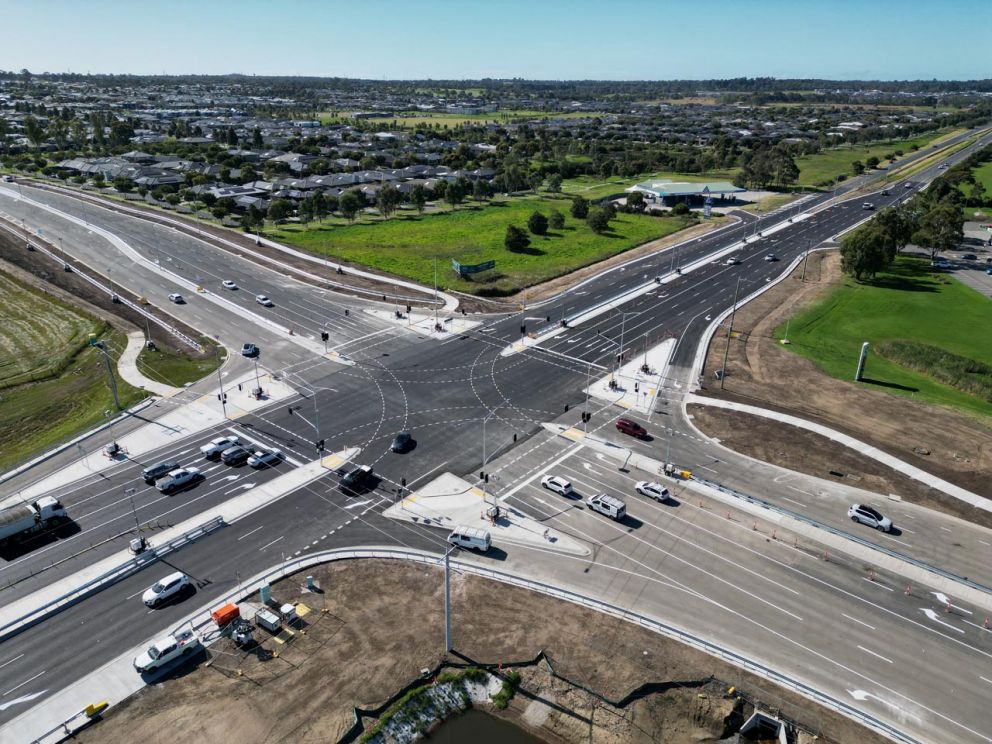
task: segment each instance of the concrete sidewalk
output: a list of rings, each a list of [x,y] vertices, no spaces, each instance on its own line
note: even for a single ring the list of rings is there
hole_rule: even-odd
[[[254,372],[249,372],[230,381],[225,381],[224,389],[227,396],[226,418],[216,394],[201,396],[194,401],[179,405],[176,409],[116,440],[123,451],[114,457],[107,456],[102,449],[85,454],[70,465],[38,480],[0,502],[0,507],[34,499],[55,489],[102,472],[128,460],[195,435],[228,420],[234,420],[277,401],[297,395],[294,389],[282,382],[274,380],[267,373],[258,377],[264,393],[260,399],[256,399],[251,392],[256,383]],[[78,451],[85,453],[80,442]]]
[[[444,473],[385,510],[384,516],[429,527],[438,527],[449,531],[458,526],[478,527],[489,531],[495,549],[503,542],[550,551],[582,556],[588,555],[590,551],[585,545],[552,529],[512,507],[500,504],[501,515],[495,519],[488,517],[485,510],[495,501],[493,496],[484,499],[483,491],[465,480],[450,473]]]
[[[710,406],[742,412],[771,419],[813,432],[852,449],[901,473],[984,511],[992,511],[992,501],[915,467],[873,446],[830,428],[804,419],[775,411],[745,404],[693,394],[688,394],[685,399],[686,404],[691,403]],[[694,427],[701,437],[711,439]]]
[[[481,321],[471,320],[464,316],[455,315],[446,317],[445,314],[437,314],[421,308],[414,308],[408,313],[404,307],[397,310],[375,309],[364,309],[365,313],[422,336],[438,340],[443,340],[451,338],[452,334],[462,333],[481,325]],[[440,331],[434,326],[438,322],[441,326]]]
[[[672,337],[641,354],[628,347],[627,354],[631,360],[622,365],[616,373],[612,373],[597,380],[583,391],[591,397],[606,401],[646,415],[650,414],[661,391],[665,386],[670,358],[675,346],[676,340]],[[610,387],[611,380],[615,383],[615,387]]]
[[[122,379],[136,387],[145,389],[154,394],[164,397],[168,397],[183,391],[184,388],[176,387],[158,382],[147,377],[138,369],[137,364],[138,357],[145,346],[145,335],[140,331],[133,331],[128,333],[127,345],[118,361],[118,371]]]

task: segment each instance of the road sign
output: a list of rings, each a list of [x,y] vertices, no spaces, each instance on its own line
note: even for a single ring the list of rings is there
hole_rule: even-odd
[[[494,268],[496,264],[496,260],[490,260],[479,264],[471,265],[462,265],[456,260],[452,259],[452,269],[461,276],[463,276],[489,270]]]

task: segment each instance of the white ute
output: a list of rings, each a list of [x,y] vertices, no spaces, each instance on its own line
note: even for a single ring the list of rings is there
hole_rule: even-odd
[[[199,469],[194,467],[182,468],[170,472],[167,478],[161,480],[156,483],[156,489],[163,493],[168,493],[194,482],[203,477]]]
[[[229,436],[214,439],[205,445],[201,446],[200,451],[203,456],[208,459],[219,457],[223,451],[232,447],[240,444],[240,439],[236,436]]]
[[[148,673],[153,672],[172,661],[196,650],[200,647],[200,639],[193,631],[186,629],[164,637],[157,640],[133,660],[133,666],[138,673]]]

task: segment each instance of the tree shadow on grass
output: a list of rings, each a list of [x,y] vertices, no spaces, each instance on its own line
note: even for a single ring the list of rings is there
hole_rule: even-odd
[[[513,249],[506,249],[510,252],[516,254],[528,255],[537,256],[546,255],[546,251],[530,246],[525,248]]]
[[[918,388],[891,382],[862,377],[861,382],[872,385],[905,391],[912,392],[919,392]]]

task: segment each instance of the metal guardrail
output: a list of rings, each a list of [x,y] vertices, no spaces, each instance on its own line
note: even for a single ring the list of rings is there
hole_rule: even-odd
[[[452,566],[457,570],[544,594],[634,623],[651,631],[680,642],[791,690],[902,744],[921,744],[921,742],[877,718],[858,709],[846,702],[831,696],[772,668],[751,660],[742,655],[675,627],[610,603],[540,581],[470,563],[452,560]],[[259,584],[271,582],[311,566],[338,560],[365,559],[374,558],[412,561],[436,566],[444,559],[441,555],[400,548],[356,548],[324,551],[288,561],[247,581],[244,588],[230,593],[213,604],[236,602],[256,592]],[[194,625],[191,621],[181,623],[176,629],[193,625],[196,630],[210,625],[212,621],[208,611],[204,618]]]
[[[49,601],[16,619],[0,627],[0,642],[18,633],[94,593],[115,583],[157,561],[166,555],[208,534],[223,525],[223,517],[216,517],[166,543],[151,548],[145,552],[135,556],[113,569],[80,585],[69,592]]]
[[[946,570],[874,543],[854,534],[843,531],[799,513],[777,505],[763,499],[740,492],[704,478],[694,475],[690,478],[697,482],[720,491],[733,497],[802,522],[863,546],[880,552],[893,558],[942,577],[986,593],[992,594],[992,588]]]

